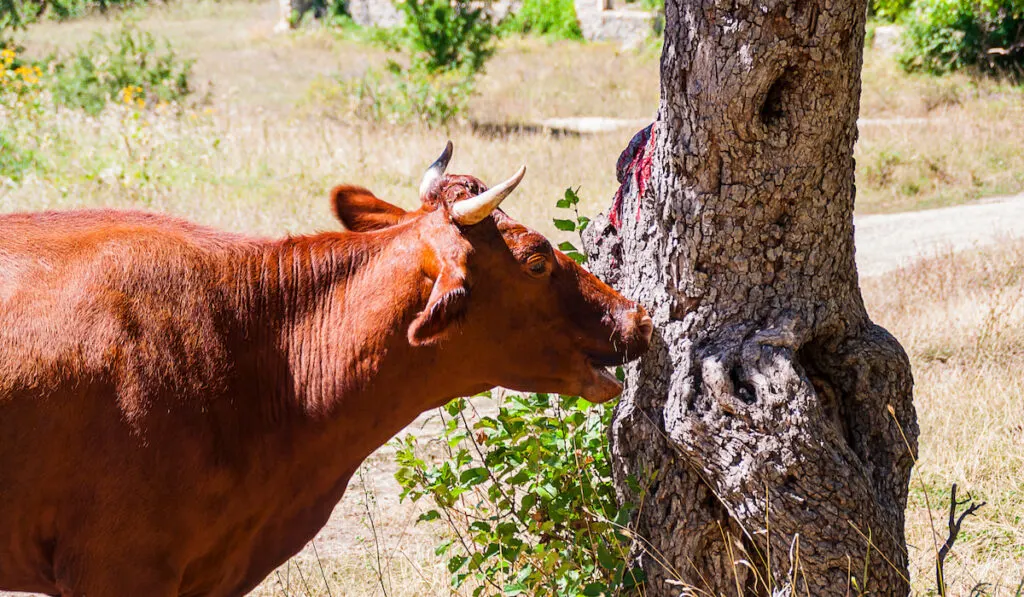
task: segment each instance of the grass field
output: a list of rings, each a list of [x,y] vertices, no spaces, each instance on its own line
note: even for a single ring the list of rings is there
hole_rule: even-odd
[[[353,123],[339,117],[319,92],[337,76],[354,76],[387,59],[386,51],[360,43],[350,35],[315,29],[274,37],[275,4],[195,2],[130,13],[140,26],[170,38],[179,52],[196,58],[196,77],[210,101],[181,116],[110,109],[96,120],[68,110],[48,114],[32,124],[40,166],[19,184],[0,182],[0,211],[105,205],[141,207],[175,213],[228,229],[275,234],[337,228],[328,211],[326,190],[342,181],[362,184],[395,203],[411,208],[422,171],[451,137],[457,147],[451,169],[495,182],[526,162],[530,171],[507,211],[550,235],[553,204],[567,186],[580,186],[584,213],[605,209],[615,188],[614,161],[633,131],[578,137],[514,132],[497,138],[461,124],[446,130]],[[906,270],[863,281],[870,314],[897,336],[912,357],[921,430],[921,457],[913,479],[908,520],[915,594],[933,591],[934,529],[943,537],[949,485],[954,482],[987,505],[968,521],[947,566],[952,595],[968,595],[978,583],[990,583],[986,594],[1013,595],[1024,574],[1024,264],[1024,244],[1011,244],[982,253],[940,256]],[[1024,91],[1012,85],[953,77],[938,79],[905,76],[885,57],[868,50],[865,60],[861,134],[856,150],[859,213],[907,210],[956,203],[1024,189]],[[586,116],[653,118],[658,102],[658,51],[651,48],[623,52],[610,45],[529,40],[504,41],[471,106],[470,120],[487,124],[527,123],[543,117]],[[436,529],[414,525],[417,507],[399,504],[387,471],[387,451],[372,456],[366,477],[354,482],[341,507],[350,526],[333,530],[334,551],[321,542],[324,570],[304,556],[265,582],[258,595],[446,595],[448,574],[431,549]],[[117,28],[117,19],[93,18],[35,27],[22,40],[32,55],[66,50],[98,31]]]
[[[195,78],[211,102],[191,117],[150,115],[138,120],[112,110],[98,121],[64,110],[38,123],[40,176],[0,189],[0,210],[104,204],[136,205],[170,211],[227,228],[279,233],[332,226],[324,198],[328,188],[342,181],[357,182],[402,205],[415,203],[415,182],[449,136],[457,142],[453,170],[473,173],[490,182],[506,176],[524,162],[530,169],[511,211],[524,221],[552,234],[549,209],[567,186],[580,186],[584,212],[604,209],[615,188],[613,164],[633,130],[580,137],[524,133],[493,136],[460,125],[447,130],[362,124],[345,120],[321,91],[339,77],[353,77],[388,59],[387,51],[355,40],[351,34],[309,29],[281,37],[270,34],[277,14],[272,3],[195,2],[126,13],[130,20],[169,39],[181,55],[196,58]],[[890,58],[869,51],[866,55],[860,141],[857,147],[858,212],[898,211],[956,203],[1024,189],[1024,92],[1013,86],[958,77],[938,79],[901,74]],[[532,40],[507,40],[489,65],[470,110],[469,120],[490,126],[529,123],[544,117],[591,116],[654,118],[658,97],[658,48],[620,51],[614,45]],[[68,23],[45,23],[31,29],[22,41],[33,56],[69,50],[98,31],[116,30],[123,17],[89,18]]]

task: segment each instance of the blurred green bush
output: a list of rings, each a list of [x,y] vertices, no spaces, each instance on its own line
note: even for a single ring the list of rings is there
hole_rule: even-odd
[[[73,108],[80,108],[93,115],[97,114],[111,101],[141,107],[180,103],[193,92],[190,82],[193,61],[180,59],[165,41],[161,52],[156,39],[152,34],[126,26],[112,36],[98,34],[87,44],[80,46],[66,58],[54,58],[50,66],[53,76],[50,86],[56,103]]]
[[[47,16],[58,19],[67,19],[82,16],[94,10],[103,10],[113,7],[126,7],[145,3],[149,0],[0,0],[0,40],[6,39],[10,32],[28,25],[42,17]]]
[[[883,21],[891,22],[895,22],[901,19],[905,14],[909,12],[913,4],[913,0],[871,0],[869,3],[869,15]]]
[[[503,33],[517,33],[549,36],[554,38],[579,40],[583,39],[573,0],[524,0],[521,7],[514,13],[509,15],[502,23],[501,28]]]
[[[919,71],[935,74],[942,74],[953,71],[972,70],[985,74],[1008,76],[1019,80],[1024,73],[1024,0],[915,0],[912,12],[906,15],[905,50],[899,57],[900,64],[908,71]]]

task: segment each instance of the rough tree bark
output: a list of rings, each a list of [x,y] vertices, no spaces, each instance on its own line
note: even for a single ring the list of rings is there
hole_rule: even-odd
[[[611,219],[598,218],[587,233],[593,269],[651,310],[658,330],[652,352],[627,368],[627,386],[610,431],[620,496],[638,506],[633,522],[642,546],[635,554],[648,576],[647,595],[907,595],[909,587],[903,515],[918,433],[908,358],[896,340],[868,318],[859,289],[853,246],[854,160],[866,0],[668,0],[661,70],[662,100],[652,140],[653,172],[646,190],[625,199]]]

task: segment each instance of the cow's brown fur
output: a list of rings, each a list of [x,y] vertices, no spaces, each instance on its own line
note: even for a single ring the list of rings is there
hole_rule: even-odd
[[[334,194],[336,213],[354,231],[272,240],[227,234],[161,215],[116,211],[0,215],[0,588],[79,596],[242,595],[300,548],[322,527],[363,458],[424,410],[499,385],[527,390],[581,393],[600,401],[615,393],[587,364],[621,362],[645,350],[650,333],[649,319],[635,306],[500,212],[465,230],[452,222],[446,203],[479,192],[484,186],[470,177],[445,177],[430,191],[419,211],[405,212],[356,187],[339,187]],[[526,267],[546,255],[548,271],[537,276]]]

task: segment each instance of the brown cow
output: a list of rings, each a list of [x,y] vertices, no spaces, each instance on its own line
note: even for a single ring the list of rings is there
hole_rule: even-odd
[[[0,215],[0,589],[95,597],[231,596],[244,594],[309,541],[325,523],[361,460],[425,410],[498,385],[515,389],[578,394],[598,403],[617,395],[621,386],[602,368],[636,357],[647,348],[653,325],[643,309],[612,290],[495,207],[519,183],[524,171],[489,191],[475,177],[444,175],[451,145],[423,179],[421,209],[408,213],[357,187],[338,187],[333,194],[335,213],[350,231],[270,240],[227,234],[161,215],[113,211]]]

